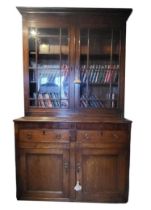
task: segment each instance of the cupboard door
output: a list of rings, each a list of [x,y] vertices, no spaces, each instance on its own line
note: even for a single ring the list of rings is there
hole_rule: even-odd
[[[47,199],[56,200],[63,199],[67,199],[69,195],[69,151],[64,149],[20,149],[17,160],[18,173],[17,176],[18,181],[17,188],[18,189],[17,194],[17,199]]]
[[[80,28],[78,37],[79,43],[78,55],[79,65],[79,74],[76,75],[79,79],[79,102],[77,106],[82,109],[92,109],[90,110],[99,109],[115,109],[119,108],[119,83],[120,61],[121,37],[121,33],[120,29],[108,28],[93,28]],[[78,82],[77,78],[75,82]]]
[[[71,109],[72,105],[72,102],[70,98],[71,91],[70,87],[71,71],[70,73],[71,58],[73,49],[71,49],[71,28],[68,26],[57,26],[39,27],[41,26],[35,27],[28,27],[28,40],[29,61],[28,65],[29,79],[29,90],[26,92],[29,92],[29,96],[27,96],[26,101],[29,97],[28,106],[33,109],[41,109],[45,110],[47,109],[51,110],[58,109]]]
[[[77,168],[77,181],[80,185],[82,187],[81,190],[77,191],[77,199],[80,200],[86,201],[107,202],[127,202],[128,180],[128,168],[129,164],[128,157],[128,153],[125,149],[121,151],[117,149],[80,149],[77,155],[77,160],[76,164]]]

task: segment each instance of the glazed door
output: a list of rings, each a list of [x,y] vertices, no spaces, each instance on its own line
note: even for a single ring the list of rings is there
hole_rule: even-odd
[[[29,86],[25,85],[26,88],[25,93],[26,108],[27,112],[59,112],[59,110],[67,111],[73,109],[74,98],[72,100],[73,94],[73,87],[74,87],[72,79],[73,75],[73,68],[71,68],[73,61],[72,57],[73,57],[74,46],[73,43],[72,28],[69,24],[63,24],[60,18],[60,23],[56,22],[56,25],[51,26],[51,22],[47,27],[42,24],[38,25],[35,27],[29,26],[27,35],[28,37],[27,43],[24,51],[28,51],[27,68],[25,77],[26,79],[25,83],[29,82]]]
[[[69,196],[69,151],[65,149],[20,149],[19,153],[17,161],[18,161],[17,168],[18,166],[18,178],[17,195],[18,199],[30,199],[34,200],[43,199],[52,199],[56,200],[63,199],[67,200]]]
[[[77,200],[89,201],[104,202],[126,202],[127,198],[127,193],[128,179],[127,181],[128,173],[128,155],[127,151],[123,150],[113,149],[96,149],[92,148],[90,149],[79,149],[77,156],[76,163],[76,175],[77,180],[76,184],[78,188],[76,194]]]
[[[110,110],[108,109],[114,110],[119,108],[119,88],[120,66],[121,42],[121,33],[120,29],[110,28],[95,28],[89,27],[85,28],[80,28],[77,34],[79,41],[77,45],[77,64],[75,80],[75,85],[77,93],[76,94],[78,101],[76,104],[77,109],[88,110],[88,109],[92,111],[97,109],[99,110],[103,109]]]

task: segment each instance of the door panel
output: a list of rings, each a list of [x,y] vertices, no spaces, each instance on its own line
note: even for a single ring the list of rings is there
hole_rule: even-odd
[[[69,72],[70,74],[69,61],[69,32],[68,28],[61,28],[29,28],[29,76],[30,98],[30,106],[34,107],[45,108],[69,108]]]
[[[84,155],[83,158],[82,162],[83,168],[83,175],[82,173],[83,180],[84,192],[95,193],[99,193],[100,189],[102,190],[100,191],[117,191],[117,156],[115,155]]]
[[[74,44],[73,27],[70,23],[71,22],[66,20],[64,24],[62,19],[58,19],[55,24],[49,23],[44,25],[44,22],[33,24],[32,23],[28,26],[25,27],[26,35],[25,34],[26,43],[24,46],[26,53],[26,76],[25,95],[26,107],[27,111],[42,112],[57,112],[61,110],[67,111],[73,109],[74,100],[73,95],[73,90],[74,86],[73,83],[74,67],[73,69],[74,63],[73,59],[75,48]]]
[[[62,159],[62,155],[46,154],[27,154],[26,158],[27,170],[27,175],[26,173],[27,179],[27,190],[32,191],[40,191],[38,190],[45,191],[54,191],[61,192],[62,187],[63,167]],[[53,172],[52,170],[53,168]]]
[[[77,170],[77,179],[82,187],[81,191],[77,192],[77,199],[86,201],[118,202],[125,202],[127,199],[127,193],[128,179],[127,181],[128,173],[128,153],[126,150],[110,149],[79,149],[77,156],[77,168],[80,170]]]
[[[51,198],[55,199],[64,198],[68,198],[69,194],[69,158],[69,154],[68,150],[56,149],[22,149],[24,150],[20,150],[20,152],[18,160],[18,167],[19,173],[18,180],[19,178],[18,191],[18,198],[20,199],[21,198],[26,199],[30,196],[30,199],[39,199],[43,198],[43,199],[47,198],[47,199]]]
[[[79,28],[78,39],[80,44],[78,45],[79,49],[77,50],[78,54],[79,68],[79,73],[76,77],[75,83],[80,84],[78,89],[79,93],[79,104],[77,104],[78,108],[84,109],[115,109],[119,108],[119,88],[120,56],[121,34],[120,28],[103,28],[99,27],[95,28],[90,27],[86,28]]]

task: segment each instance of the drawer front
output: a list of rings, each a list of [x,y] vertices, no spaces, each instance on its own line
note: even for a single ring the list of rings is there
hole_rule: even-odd
[[[128,142],[129,138],[129,133],[127,130],[123,131],[125,130],[105,130],[101,131],[95,130],[79,130],[81,131],[77,131],[77,141],[84,142],[108,142],[106,143],[113,142],[120,142],[118,143],[126,142],[124,143]]]
[[[20,130],[19,131],[19,141],[23,141],[30,142],[30,141],[43,142],[57,141],[62,142],[69,142],[70,138],[70,132],[68,130],[64,130],[60,129],[61,130],[55,129],[57,130],[43,129],[22,129]]]

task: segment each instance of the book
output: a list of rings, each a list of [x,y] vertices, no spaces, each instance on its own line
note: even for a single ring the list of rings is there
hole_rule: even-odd
[[[83,108],[101,108],[99,107],[103,108],[104,106],[103,102],[99,99],[98,100],[97,96],[93,95],[90,95],[88,98],[86,95],[82,95],[80,99],[80,106]]]
[[[50,97],[48,93],[43,94],[44,96],[43,95],[45,107],[52,108],[52,103]]]
[[[38,106],[44,108],[45,107],[45,103],[44,102],[42,93],[39,93],[38,96]]]

